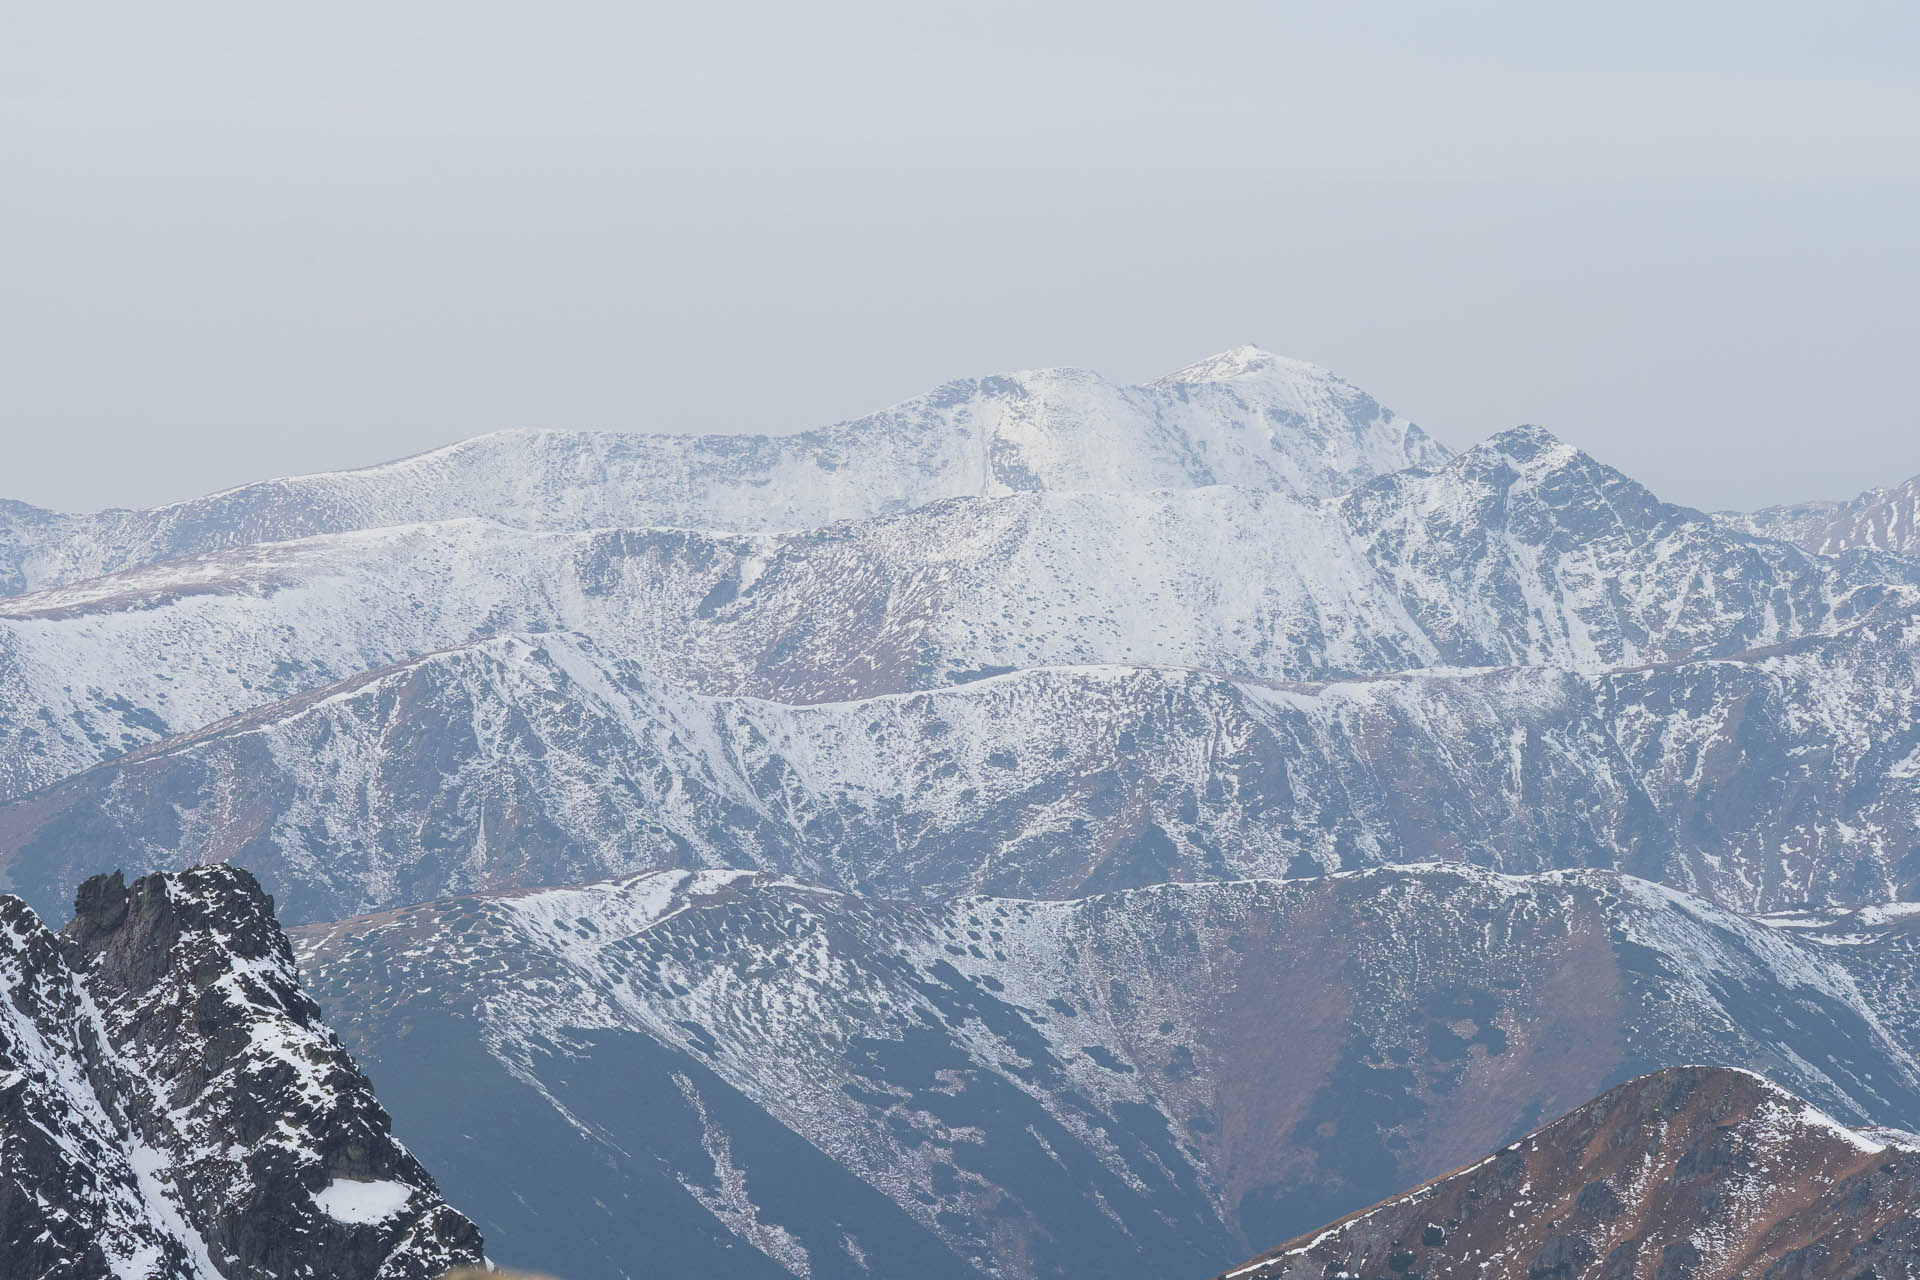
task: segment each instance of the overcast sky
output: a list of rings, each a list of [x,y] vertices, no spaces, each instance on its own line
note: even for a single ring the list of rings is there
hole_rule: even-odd
[[[0,8],[0,495],[71,509],[157,503],[272,474],[363,464],[504,426],[787,431],[853,416],[960,375],[1069,363],[1138,381],[1242,341],[1328,364],[1457,447],[1521,421],[1542,422],[1680,502],[1720,507],[1839,495],[1920,472],[1920,3],[1684,3],[1099,3],[529,4],[127,5],[75,2]]]

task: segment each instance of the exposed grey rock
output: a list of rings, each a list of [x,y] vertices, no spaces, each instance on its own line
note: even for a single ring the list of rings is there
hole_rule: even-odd
[[[17,898],[0,895],[0,1261],[6,1274],[81,1280],[429,1280],[452,1266],[481,1261],[481,1238],[471,1223],[444,1203],[427,1171],[395,1140],[368,1083],[301,988],[287,940],[274,923],[271,902],[244,870],[205,867],[125,884],[119,874],[91,879],[80,889],[75,919],[57,937]]]

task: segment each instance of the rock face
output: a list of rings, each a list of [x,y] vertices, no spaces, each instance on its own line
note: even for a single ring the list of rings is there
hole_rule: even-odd
[[[666,1274],[1008,1274],[1061,1277],[1200,1273],[1449,1168],[1628,1077],[1700,1058],[1757,1069],[1853,1122],[1910,1127],[1920,1112],[1920,1073],[1840,962],[1820,947],[1648,883],[1591,871],[1522,878],[1433,868],[1399,868],[1303,880],[1171,885],[1060,903],[972,897],[941,904],[888,903],[737,872],[662,873],[594,885],[441,901],[294,932],[303,967],[353,1051],[380,1079],[407,1137],[485,1230],[496,1259],[582,1277],[619,1276],[640,1250]]]
[[[1240,347],[1143,386],[1119,387],[1083,370],[1051,370],[956,381],[865,419],[786,437],[522,431],[500,432],[383,466],[254,484],[159,509],[71,516],[0,502],[0,594],[14,594],[225,548],[333,533],[470,517],[527,529],[569,530],[659,525],[748,531],[798,529],[910,509],[939,499],[1040,490],[1127,491],[1234,484],[1306,496],[1332,496],[1385,472],[1443,462],[1448,451],[1357,388],[1319,367]]]
[[[445,1205],[427,1171],[395,1140],[368,1083],[299,985],[293,958],[266,896],[244,870],[206,867],[125,883],[119,874],[96,877],[81,887],[74,920],[56,936],[17,898],[0,895],[0,1255],[8,1275],[97,1280],[296,1280],[430,1280],[449,1267],[481,1261],[481,1238],[471,1222]]]
[[[1543,1280],[1560,1277],[1841,1280],[1864,1276],[1893,1280],[1920,1275],[1920,1145],[1894,1145],[1849,1130],[1782,1089],[1744,1072],[1689,1065],[1631,1081],[1478,1163],[1301,1238],[1227,1273],[1223,1280],[1327,1280],[1331,1277],[1479,1276],[1492,1280]]]
[[[1920,475],[1898,486],[1869,490],[1846,502],[1817,502],[1774,507],[1751,513],[1727,514],[1720,517],[1732,528],[1793,543],[1815,553],[1833,553],[1856,549],[1874,549],[1912,555],[1920,553]]]

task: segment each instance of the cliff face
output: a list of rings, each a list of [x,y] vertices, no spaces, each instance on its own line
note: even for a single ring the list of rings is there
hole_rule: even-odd
[[[430,1175],[396,1140],[370,1085],[299,985],[296,966],[269,899],[245,870],[211,865],[125,884],[120,874],[94,877],[80,888],[75,919],[56,936],[16,897],[0,897],[0,1253],[22,1276],[180,1280],[251,1277],[423,1280],[482,1257],[478,1230],[443,1202]]]
[[[1737,1277],[1773,1280],[1871,1276],[1884,1280],[1920,1275],[1920,1150],[1850,1131],[1757,1075],[1720,1068],[1683,1066],[1634,1080],[1474,1165],[1291,1242],[1232,1272],[1222,1280],[1323,1280],[1328,1277],[1473,1275],[1491,1280],[1603,1277],[1613,1280]]]

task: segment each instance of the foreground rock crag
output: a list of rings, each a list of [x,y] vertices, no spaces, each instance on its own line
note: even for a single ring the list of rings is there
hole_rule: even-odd
[[[1778,1087],[1744,1072],[1699,1066],[1668,1069],[1630,1082],[1480,1162],[1295,1241],[1226,1275],[1222,1280],[1295,1280],[1384,1275],[1530,1280],[1566,1277],[1807,1280],[1869,1276],[1885,1280],[1920,1275],[1920,1151],[1849,1130]]]
[[[94,877],[80,888],[75,919],[56,936],[18,898],[0,895],[0,1273],[68,1280],[207,1280],[264,1277],[310,1280],[421,1280],[482,1258],[475,1226],[445,1204],[427,1172],[395,1139],[369,1084],[298,984],[297,968],[268,898],[245,870],[211,865],[125,884],[121,874]]]

